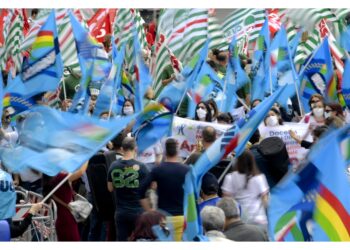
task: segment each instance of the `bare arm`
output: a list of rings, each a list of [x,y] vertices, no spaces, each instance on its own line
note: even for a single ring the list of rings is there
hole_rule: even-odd
[[[69,181],[72,182],[79,179],[85,172],[88,166],[88,161],[84,163],[80,169],[75,172],[69,177]]]
[[[107,187],[109,192],[112,192],[113,190],[113,186],[112,182],[107,182]]]

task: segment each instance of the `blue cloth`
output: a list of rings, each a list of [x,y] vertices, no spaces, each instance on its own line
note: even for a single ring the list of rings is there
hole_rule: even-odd
[[[9,224],[7,220],[0,220],[0,242],[7,242],[11,240],[10,232],[10,228]]]
[[[15,190],[13,184],[12,176],[6,172],[0,169],[0,220],[12,218],[15,214],[16,199],[16,195]]]
[[[222,199],[219,197],[214,197],[216,198],[212,198],[208,200],[202,202],[198,205],[199,207],[199,211],[200,211],[206,206],[216,206],[216,204]]]

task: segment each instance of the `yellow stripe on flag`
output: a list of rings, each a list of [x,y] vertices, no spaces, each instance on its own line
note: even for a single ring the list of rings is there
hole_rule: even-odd
[[[326,216],[329,221],[332,225],[338,235],[340,239],[340,241],[350,241],[350,237],[343,222],[336,211],[333,208],[324,198],[318,195],[317,198],[316,204],[317,208],[322,214]]]

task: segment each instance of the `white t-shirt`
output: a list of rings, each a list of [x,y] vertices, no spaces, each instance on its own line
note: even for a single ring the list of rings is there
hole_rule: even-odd
[[[323,122],[319,122],[315,120],[314,115],[313,117],[312,113],[307,113],[309,114],[305,114],[305,116],[301,119],[299,123],[306,123],[310,125],[312,129],[314,129],[319,126],[325,125],[325,124],[324,120]]]
[[[146,164],[147,163],[155,163],[156,161],[156,156],[162,154],[162,149],[161,144],[162,143],[158,142],[156,144],[146,149],[142,154],[138,154],[136,159],[141,162]]]
[[[261,195],[268,192],[269,188],[265,175],[261,174],[253,177],[249,179],[247,187],[245,189],[246,179],[245,174],[241,174],[235,170],[234,172],[229,174],[225,176],[224,182],[222,186],[222,191],[231,194],[234,199],[241,205],[242,209],[242,220],[259,224],[267,224],[267,219],[264,207],[262,203]]]

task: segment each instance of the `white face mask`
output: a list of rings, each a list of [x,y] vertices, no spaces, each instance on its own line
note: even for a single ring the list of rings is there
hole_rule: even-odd
[[[125,107],[124,106],[123,111],[125,115],[130,115],[134,114],[134,112],[133,107],[129,106]]]
[[[271,116],[269,117],[268,117],[266,121],[267,125],[267,126],[272,127],[276,126],[280,123],[278,123],[278,119],[277,116]]]
[[[313,110],[313,114],[314,116],[319,118],[323,116],[324,114],[324,109],[322,108],[314,108]]]
[[[331,117],[331,113],[329,112],[324,112],[324,116],[326,119],[330,117]]]
[[[203,109],[199,108],[196,112],[197,112],[197,115],[200,120],[205,120],[207,113],[207,111]]]
[[[215,113],[215,111],[213,110],[211,110],[211,114],[212,118],[214,117]]]

